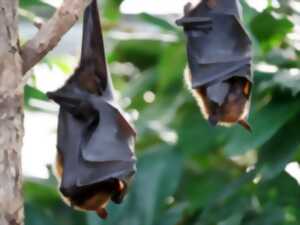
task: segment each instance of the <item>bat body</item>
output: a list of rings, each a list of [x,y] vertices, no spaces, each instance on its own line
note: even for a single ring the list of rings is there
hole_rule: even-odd
[[[63,87],[54,92],[47,93],[48,97],[60,105],[58,125],[58,137],[57,144],[58,150],[56,159],[55,172],[58,178],[62,197],[67,204],[79,210],[83,210],[96,211],[101,218],[107,218],[106,206],[111,200],[116,203],[121,203],[126,193],[129,184],[136,170],[135,164],[136,160],[134,153],[135,131],[116,102],[114,96],[112,82],[107,70],[99,14],[96,0],[93,0],[91,4],[86,8],[84,15],[82,48],[81,59],[78,67],[70,78]]]
[[[237,0],[204,0],[192,9],[189,4],[184,8],[185,16],[177,21],[178,25],[183,26],[187,37],[188,68],[185,73],[185,79],[197,101],[205,118],[213,125],[231,125],[237,123],[250,130],[247,120],[249,112],[252,82],[251,59],[251,42],[240,21],[240,6]]]

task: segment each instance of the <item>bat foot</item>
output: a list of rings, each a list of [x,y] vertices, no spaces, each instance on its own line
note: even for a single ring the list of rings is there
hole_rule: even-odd
[[[239,121],[238,123],[250,133],[252,133],[252,129],[250,125],[247,121],[243,120]]]
[[[105,208],[99,207],[96,211],[97,215],[102,219],[105,219],[103,220],[107,219],[108,215],[107,210]]]

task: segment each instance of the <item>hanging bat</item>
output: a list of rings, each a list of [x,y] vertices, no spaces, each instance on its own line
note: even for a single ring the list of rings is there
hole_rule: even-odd
[[[111,200],[116,203],[121,203],[126,193],[131,180],[136,170],[136,159],[134,153],[135,131],[124,115],[123,111],[119,107],[114,98],[113,89],[111,78],[107,70],[105,56],[103,40],[98,10],[97,1],[93,0],[91,4],[86,8],[84,15],[81,59],[78,67],[70,78],[63,87],[54,92],[47,93],[48,97],[60,105],[58,124],[57,156],[56,159],[55,172],[59,181],[61,195],[67,204],[76,209],[94,211],[102,218],[107,218],[106,206]]]
[[[240,5],[238,0],[203,0],[193,8],[191,4],[187,4],[184,9],[184,17],[176,21],[177,25],[183,26],[185,32],[187,37],[187,45],[188,67],[185,72],[185,79],[200,107],[201,111],[205,118],[213,125],[222,125],[229,126],[238,123],[251,132],[250,126],[247,121],[250,105],[251,90],[252,86],[251,55],[251,41],[247,33],[241,23]]]

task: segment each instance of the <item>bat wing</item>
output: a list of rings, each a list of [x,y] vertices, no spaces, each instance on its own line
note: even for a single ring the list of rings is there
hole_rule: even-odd
[[[185,27],[185,31],[187,36],[187,51],[189,64],[192,76],[192,85],[194,88],[219,80],[225,80],[240,73],[250,81],[251,81],[251,41],[240,20],[239,4],[237,0],[224,0],[222,1],[218,1],[215,8],[211,9],[207,6],[206,1],[202,1],[198,6],[184,16],[182,20],[187,22],[181,24]],[[197,28],[195,18],[200,18],[206,18],[207,24],[210,19],[212,28],[205,31]],[[201,23],[203,27],[204,19],[202,19],[200,25]]]
[[[99,13],[98,12],[98,8],[97,1],[93,0],[89,6],[86,9],[84,14],[82,43],[80,64],[79,68],[85,68],[88,66],[93,66],[92,74],[96,74],[100,79],[103,85],[104,90],[107,85],[107,79],[108,75],[105,57],[105,51],[102,32]]]
[[[111,105],[104,101],[103,99],[99,98],[95,106],[99,114],[100,120],[97,126],[89,139],[82,143],[82,155],[85,160],[92,162],[119,161],[126,161],[130,162],[134,160],[133,146],[134,142],[134,134],[132,131],[122,128],[122,125],[118,119],[119,117],[123,117],[118,110]]]
[[[63,195],[72,199],[89,194],[92,187],[101,192],[101,185],[106,184],[115,179],[124,181],[127,187],[136,170],[135,165],[134,147],[135,135],[134,129],[131,125],[125,118],[121,110],[114,104],[113,86],[106,65],[103,40],[99,15],[98,12],[97,1],[93,0],[91,4],[86,8],[84,16],[82,50],[80,64],[71,77],[63,87],[56,92],[48,93],[48,97],[57,102],[60,106],[58,126],[58,135],[57,146],[63,162],[63,173],[60,188]],[[122,190],[122,193],[115,193],[113,186],[109,191],[113,193],[112,200],[120,203],[127,189]]]
[[[217,82],[221,81],[226,80],[234,76],[238,76],[247,78],[250,81],[252,81],[251,70],[251,65],[248,59],[239,62],[221,63],[200,64],[196,63],[191,60],[189,62],[190,67],[192,76],[192,88],[196,88],[200,86],[207,85]]]
[[[75,94],[71,95],[70,91],[64,94],[63,90],[59,90],[55,93],[50,93],[49,96],[62,106],[59,113],[58,132],[58,149],[62,155],[64,168],[61,185],[61,189],[65,196],[70,196],[75,195],[85,187],[112,179],[120,179],[124,181],[128,184],[136,169],[135,166],[134,146],[135,134],[129,127],[129,123],[124,119],[122,114],[99,96],[90,96],[87,94],[78,90]],[[84,116],[87,110],[89,110],[89,116]],[[77,111],[73,111],[74,107]]]

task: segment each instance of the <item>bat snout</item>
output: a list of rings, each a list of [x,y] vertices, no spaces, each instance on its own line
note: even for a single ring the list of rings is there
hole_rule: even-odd
[[[219,121],[218,120],[215,116],[210,116],[208,119],[209,124],[214,127],[216,127],[217,126]]]

